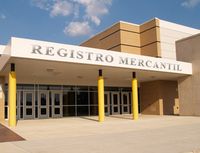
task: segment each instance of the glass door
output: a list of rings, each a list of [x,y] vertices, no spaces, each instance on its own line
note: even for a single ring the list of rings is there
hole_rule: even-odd
[[[45,91],[47,90],[43,91],[39,91],[38,100],[38,118],[49,118],[49,91]]]
[[[62,98],[63,96],[61,91],[51,91],[51,97],[52,111],[52,117],[54,118],[58,118],[63,116],[63,104],[62,106],[63,102],[63,98]]]
[[[111,92],[111,97],[112,109],[111,108],[112,111],[113,116],[115,114],[120,114],[120,93],[118,92]]]
[[[122,107],[122,114],[129,114],[130,112],[130,103],[129,92],[123,92],[121,93]]]
[[[108,92],[104,92],[104,103],[105,111],[105,115],[110,115],[110,93]]]
[[[23,106],[24,104],[23,111],[24,119],[34,119],[35,114],[33,113],[35,112],[34,107],[34,92],[32,91],[23,91]],[[20,114],[19,111],[18,113]]]

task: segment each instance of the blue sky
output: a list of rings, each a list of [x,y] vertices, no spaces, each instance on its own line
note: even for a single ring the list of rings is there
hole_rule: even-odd
[[[0,44],[6,44],[12,36],[42,40],[62,43],[71,44],[78,44],[115,23],[121,20],[138,24],[140,24],[155,17],[191,27],[200,29],[200,0],[0,0]]]

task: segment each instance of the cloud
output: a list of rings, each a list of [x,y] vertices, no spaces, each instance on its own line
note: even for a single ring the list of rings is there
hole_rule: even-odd
[[[6,16],[4,14],[0,14],[0,19],[4,20],[5,18],[6,20]]]
[[[183,5],[181,6],[188,8],[192,8],[200,4],[200,0],[186,0],[180,4]]]
[[[69,24],[65,26],[64,32],[66,35],[73,36],[78,36],[91,34],[92,28],[94,26],[98,26],[102,23],[101,22],[103,16],[109,13],[109,7],[112,3],[112,0],[31,0],[33,6],[35,6],[43,10],[48,11],[51,17],[55,17],[60,16],[67,17],[67,19],[66,19]],[[68,17],[69,17],[71,21],[69,21]]]
[[[86,12],[85,17],[87,18],[97,25],[99,25],[101,22],[101,18],[100,20],[101,16],[102,16],[109,13],[108,6],[111,5],[112,0],[73,0],[76,2],[84,6],[85,8],[85,14]]]
[[[60,15],[62,16],[66,16],[70,15],[73,11],[73,4],[67,1],[57,0],[59,1],[57,1],[53,4],[52,9],[50,13],[51,16],[56,16]]]
[[[91,33],[91,28],[88,22],[84,21],[85,22],[70,22],[69,25],[65,27],[64,32],[65,34],[73,37],[87,35]]]
[[[31,4],[43,10],[47,10],[47,11],[51,8],[51,4],[49,0],[31,0]]]

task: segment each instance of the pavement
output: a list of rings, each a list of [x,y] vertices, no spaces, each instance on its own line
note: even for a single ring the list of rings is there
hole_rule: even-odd
[[[0,143],[0,153],[132,153],[200,153],[200,117],[172,116],[161,116],[141,115],[138,121],[131,120],[131,115],[124,115],[122,116],[114,116],[106,117],[105,122],[101,123],[97,122],[97,117],[75,117],[55,119],[31,120],[22,120],[18,121],[17,127],[12,129],[15,132],[27,140],[25,141],[17,141]]]

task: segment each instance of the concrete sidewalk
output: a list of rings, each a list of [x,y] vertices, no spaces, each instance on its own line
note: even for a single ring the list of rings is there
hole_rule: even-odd
[[[131,153],[129,152],[138,153],[200,153],[200,117],[190,117],[168,116],[148,116],[142,115],[138,121],[133,121],[129,115],[125,116],[120,116],[106,117],[105,123],[97,123],[97,117],[85,117],[79,118],[79,117],[55,119],[35,120],[23,120],[19,121],[17,126],[14,131],[27,140],[27,141],[14,142],[0,143],[0,153]]]

